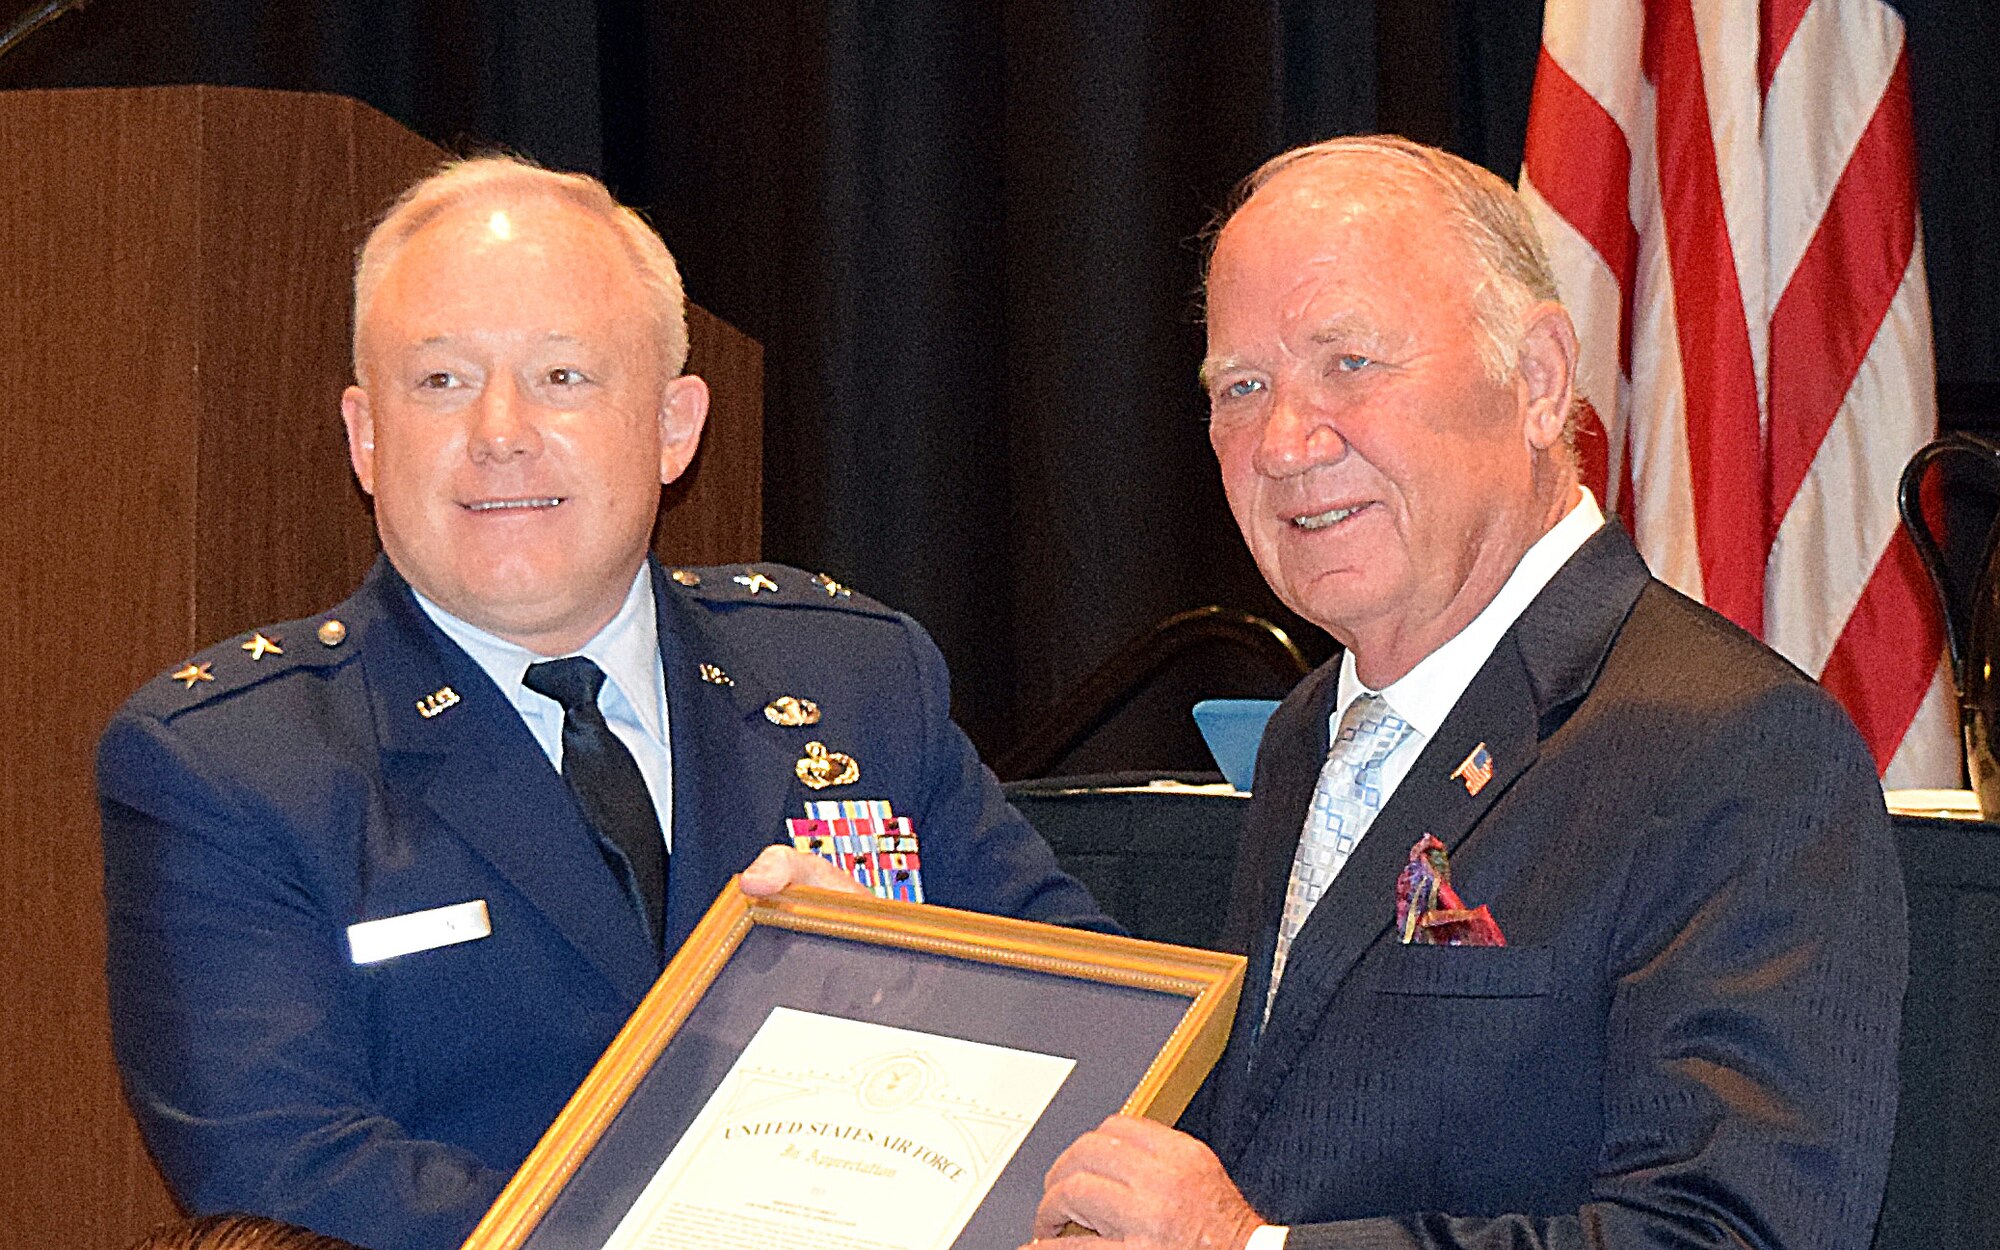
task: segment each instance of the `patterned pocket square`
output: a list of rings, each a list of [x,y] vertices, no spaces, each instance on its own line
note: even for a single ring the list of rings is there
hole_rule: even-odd
[[[1451,884],[1447,851],[1440,841],[1426,832],[1411,848],[1409,861],[1398,878],[1396,889],[1396,928],[1401,943],[1458,946],[1505,946],[1505,937],[1485,905],[1468,910]]]

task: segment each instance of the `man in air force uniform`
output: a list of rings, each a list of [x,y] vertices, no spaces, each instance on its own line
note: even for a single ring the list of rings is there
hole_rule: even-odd
[[[930,901],[1060,923],[1108,924],[1009,805],[950,717],[942,658],[917,625],[829,580],[770,565],[667,571],[646,558],[660,492],[693,458],[708,403],[702,380],[681,374],[687,343],[678,276],[658,236],[591,180],[489,158],[452,167],[410,190],[369,238],[356,274],[355,384],[341,400],[355,473],[373,499],[385,556],[355,595],[328,613],[227,639],[139,691],[101,742],[111,1000],[117,1058],[146,1139],[180,1200],[194,1210],[251,1209],[384,1250],[448,1250],[465,1236],[732,874],[755,862],[746,889],[846,879],[785,844],[805,801],[872,799],[912,821]]]

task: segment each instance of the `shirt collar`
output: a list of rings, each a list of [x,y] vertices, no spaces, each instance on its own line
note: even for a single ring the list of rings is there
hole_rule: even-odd
[[[1427,739],[1433,737],[1503,636],[1573,554],[1605,523],[1602,513],[1590,490],[1581,488],[1581,498],[1563,518],[1528,549],[1491,602],[1457,634],[1380,692],[1393,710]],[[1337,726],[1347,707],[1368,690],[1358,677],[1352,650],[1344,653],[1339,674],[1338,697],[1330,722]]]
[[[665,744],[664,678],[649,563],[642,563],[616,616],[581,648],[568,654],[585,656],[598,664],[653,740]],[[412,587],[416,602],[440,629],[466,651],[518,708],[525,700],[541,700],[521,684],[528,665],[547,658],[455,617]]]

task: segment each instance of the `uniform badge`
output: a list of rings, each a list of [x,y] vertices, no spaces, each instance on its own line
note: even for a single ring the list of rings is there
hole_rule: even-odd
[[[317,629],[316,635],[321,644],[328,647],[338,647],[347,637],[347,629],[343,622],[336,619],[324,621]]]
[[[1492,778],[1494,769],[1493,761],[1486,744],[1482,740],[1450,775],[1451,779],[1462,781],[1469,796],[1476,796]]]
[[[814,583],[821,587],[829,598],[842,597],[851,597],[851,589],[824,573],[817,573],[813,578]]]
[[[887,800],[848,800],[844,801],[810,801],[805,804],[806,818],[787,821],[791,843],[796,849],[822,857],[880,898],[923,902],[920,852],[913,826],[908,818],[895,816]]]
[[[764,715],[772,724],[784,727],[799,727],[817,724],[821,718],[820,708],[811,700],[785,695],[773,700],[764,707]]]
[[[745,574],[736,575],[731,579],[734,583],[747,588],[750,595],[754,596],[762,591],[777,592],[779,588],[776,582],[763,573],[752,568]]]
[[[813,741],[805,745],[805,755],[795,762],[795,773],[800,781],[815,790],[854,783],[859,779],[860,773],[858,762],[846,754],[828,751],[823,742]]]
[[[673,569],[669,575],[674,582],[685,587],[693,588],[701,586],[701,577],[696,573],[687,569]]]
[[[417,709],[422,718],[431,719],[460,702],[462,698],[449,686],[445,686],[417,701]]]
[[[196,683],[202,681],[212,682],[216,679],[210,671],[212,662],[191,663],[170,674],[170,680],[183,681],[185,689],[192,689]]]
[[[280,640],[272,638],[261,632],[255,632],[250,639],[241,644],[241,649],[249,653],[253,661],[261,660],[267,654],[283,655],[283,649],[279,644]]]
[[[720,686],[734,686],[734,681],[727,673],[718,666],[705,662],[698,665],[699,675],[703,681]]]

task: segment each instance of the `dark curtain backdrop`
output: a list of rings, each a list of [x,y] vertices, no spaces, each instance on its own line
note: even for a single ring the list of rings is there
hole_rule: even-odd
[[[1449,146],[1511,178],[1517,169],[1542,6],[1526,0],[771,0],[418,0],[98,0],[0,61],[0,87],[196,82],[325,90],[357,95],[445,146],[506,145],[550,164],[596,171],[662,226],[696,298],[766,344],[766,556],[835,574],[928,625],[952,664],[960,718],[989,754],[1005,749],[1121,641],[1174,611],[1215,601],[1274,616],[1316,652],[1326,641],[1281,612],[1256,575],[1227,516],[1206,443],[1197,388],[1199,233],[1236,179],[1284,145],[1343,131],[1389,128]],[[1990,0],[1929,0],[1904,6],[1910,24],[1940,375],[1955,424],[2000,423],[1994,276],[2000,269],[2000,197],[1989,172],[2000,157],[2000,21]],[[1194,656],[1063,767],[1197,766],[1201,758],[1184,710],[1190,696],[1281,690],[1252,666],[1215,653]]]

